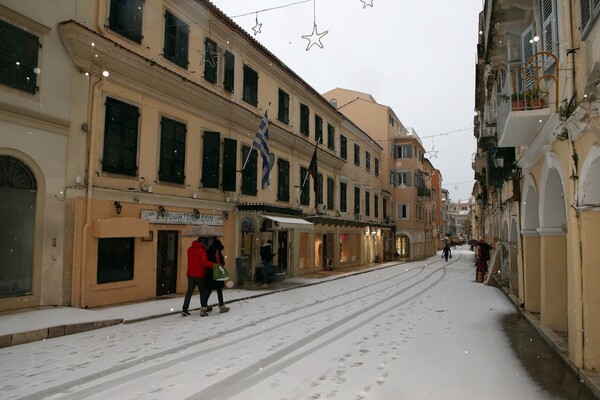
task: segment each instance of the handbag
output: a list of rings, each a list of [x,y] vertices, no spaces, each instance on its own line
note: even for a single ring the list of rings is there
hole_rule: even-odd
[[[213,280],[218,281],[224,281],[229,280],[230,277],[228,271],[222,266],[218,264],[214,264],[213,269]]]

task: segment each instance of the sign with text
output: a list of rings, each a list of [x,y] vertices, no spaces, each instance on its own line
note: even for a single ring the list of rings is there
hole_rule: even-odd
[[[147,210],[141,210],[141,219],[156,224],[183,225],[203,225],[224,226],[224,219],[222,215],[217,215],[201,214],[178,212]]]

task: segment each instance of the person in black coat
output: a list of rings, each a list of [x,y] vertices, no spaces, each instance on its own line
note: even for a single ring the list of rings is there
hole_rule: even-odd
[[[207,250],[207,254],[208,260],[219,264],[223,266],[225,265],[225,260],[223,256],[222,251],[224,247],[221,241],[217,238],[215,238],[210,246]],[[229,311],[229,308],[224,305],[223,293],[224,283],[223,281],[217,281],[211,279],[209,289],[209,297],[213,289],[217,292],[218,299],[220,312],[223,313]],[[211,277],[212,275],[212,269],[211,271]]]

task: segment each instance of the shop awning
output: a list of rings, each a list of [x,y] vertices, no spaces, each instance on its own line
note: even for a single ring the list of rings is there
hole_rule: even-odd
[[[299,229],[312,230],[314,225],[314,224],[301,218],[287,217],[279,216],[263,215],[261,216],[274,222],[274,228],[279,229]]]
[[[120,217],[116,218],[99,219],[94,222],[93,229],[93,236],[97,238],[107,238],[130,237],[146,237],[149,235],[150,225],[147,221],[137,218],[127,217]]]

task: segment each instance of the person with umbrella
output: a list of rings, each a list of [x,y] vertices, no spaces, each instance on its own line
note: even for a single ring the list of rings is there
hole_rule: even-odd
[[[212,266],[206,273],[207,277],[208,289],[207,302],[213,289],[217,292],[220,313],[224,313],[229,311],[229,307],[225,306],[224,303],[223,293],[224,283],[222,280],[217,280],[209,279],[212,275]],[[225,261],[222,251],[224,247],[221,241],[216,237],[214,237],[212,243],[208,248],[207,253],[208,258],[213,264],[216,263],[222,266],[225,266]]]
[[[200,316],[205,317],[212,308],[209,308],[207,303],[211,292],[212,273],[209,277],[208,272],[212,272],[212,268],[216,263],[209,261],[207,254],[207,250],[209,243],[209,238],[215,237],[215,233],[205,232],[199,234],[197,240],[193,241],[187,252],[188,263],[187,270],[188,287],[185,296],[181,314],[184,316],[190,315],[189,306],[193,292],[197,286],[199,290],[201,308],[200,309]],[[183,236],[189,236],[191,232],[186,232]],[[221,312],[228,312],[228,307],[226,311],[221,310]],[[195,227],[191,229],[202,228],[200,227]]]

